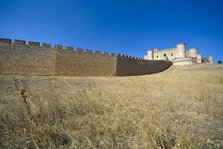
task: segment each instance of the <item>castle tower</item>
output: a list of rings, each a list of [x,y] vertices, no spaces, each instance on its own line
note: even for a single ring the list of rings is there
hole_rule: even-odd
[[[208,58],[210,63],[213,64],[214,64],[214,57],[213,56],[209,56],[209,58]]]
[[[177,44],[177,58],[185,58],[186,56],[186,43],[181,43]]]
[[[197,52],[197,48],[193,48],[189,50],[189,57],[196,58],[198,54]]]
[[[148,52],[147,50],[148,60],[154,60],[154,54],[153,50],[149,50]]]
[[[197,63],[202,63],[202,56],[203,55],[199,54],[197,56]]]

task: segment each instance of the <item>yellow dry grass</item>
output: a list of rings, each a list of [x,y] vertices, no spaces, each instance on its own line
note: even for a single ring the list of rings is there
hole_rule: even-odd
[[[0,76],[0,148],[116,148],[156,148],[222,148],[223,146],[223,67],[220,65],[196,65],[192,66],[177,67],[175,66],[164,72],[151,75],[128,77],[52,77],[18,76]]]

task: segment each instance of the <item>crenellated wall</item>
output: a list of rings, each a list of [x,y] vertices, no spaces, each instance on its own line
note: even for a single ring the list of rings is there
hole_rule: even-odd
[[[119,55],[118,53],[117,58],[117,66],[116,75],[119,76],[120,76],[139,75],[156,73],[159,72],[163,71],[169,68],[172,64],[170,61],[158,60],[156,60],[152,61],[139,58],[131,57],[124,55]]]
[[[37,75],[54,75],[55,73],[55,68],[56,54],[54,50],[49,46],[45,44],[44,43],[41,47],[39,42],[31,42],[31,41],[26,44],[26,42],[22,40],[16,40],[12,43],[10,39],[0,39],[0,73],[3,74],[19,74],[26,75],[24,74]]]
[[[72,47],[68,47],[64,50],[60,48],[55,48],[56,51],[58,51],[56,57],[56,64],[55,71],[56,75],[75,76],[115,76],[116,74],[116,66],[117,56],[113,54],[114,55],[110,55],[106,52],[105,51],[102,55],[100,51],[95,51],[93,54],[91,50],[87,49],[86,52],[83,52],[83,49],[79,48],[75,51],[74,52]]]
[[[172,63],[168,61],[151,61],[123,55],[111,53],[113,54],[109,54],[106,52],[102,53],[99,51],[91,52],[93,51],[88,49],[85,51],[79,47],[75,51],[72,47],[66,47],[65,49],[60,45],[56,45],[51,48],[51,44],[43,43],[42,46],[39,42],[35,42],[29,41],[27,44],[26,41],[20,40],[14,40],[14,42],[9,39],[4,39],[0,38],[0,74],[8,74],[31,75],[45,75],[49,76],[53,75],[60,76],[115,76],[138,75],[147,74],[159,72],[165,70],[170,67]]]

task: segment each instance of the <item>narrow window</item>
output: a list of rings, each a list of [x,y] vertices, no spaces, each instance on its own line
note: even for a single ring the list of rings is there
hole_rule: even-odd
[[[165,57],[166,55],[167,54],[162,55]]]
[[[173,56],[173,54],[170,55]]]
[[[157,57],[158,59],[158,56]]]

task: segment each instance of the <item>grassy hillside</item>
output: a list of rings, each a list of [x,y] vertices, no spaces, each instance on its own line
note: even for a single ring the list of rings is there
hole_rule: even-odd
[[[151,75],[128,77],[45,77],[23,76],[0,76],[0,148],[61,148],[176,148],[223,148],[223,66],[217,65],[195,65],[191,66],[177,67],[175,66],[164,72]]]

